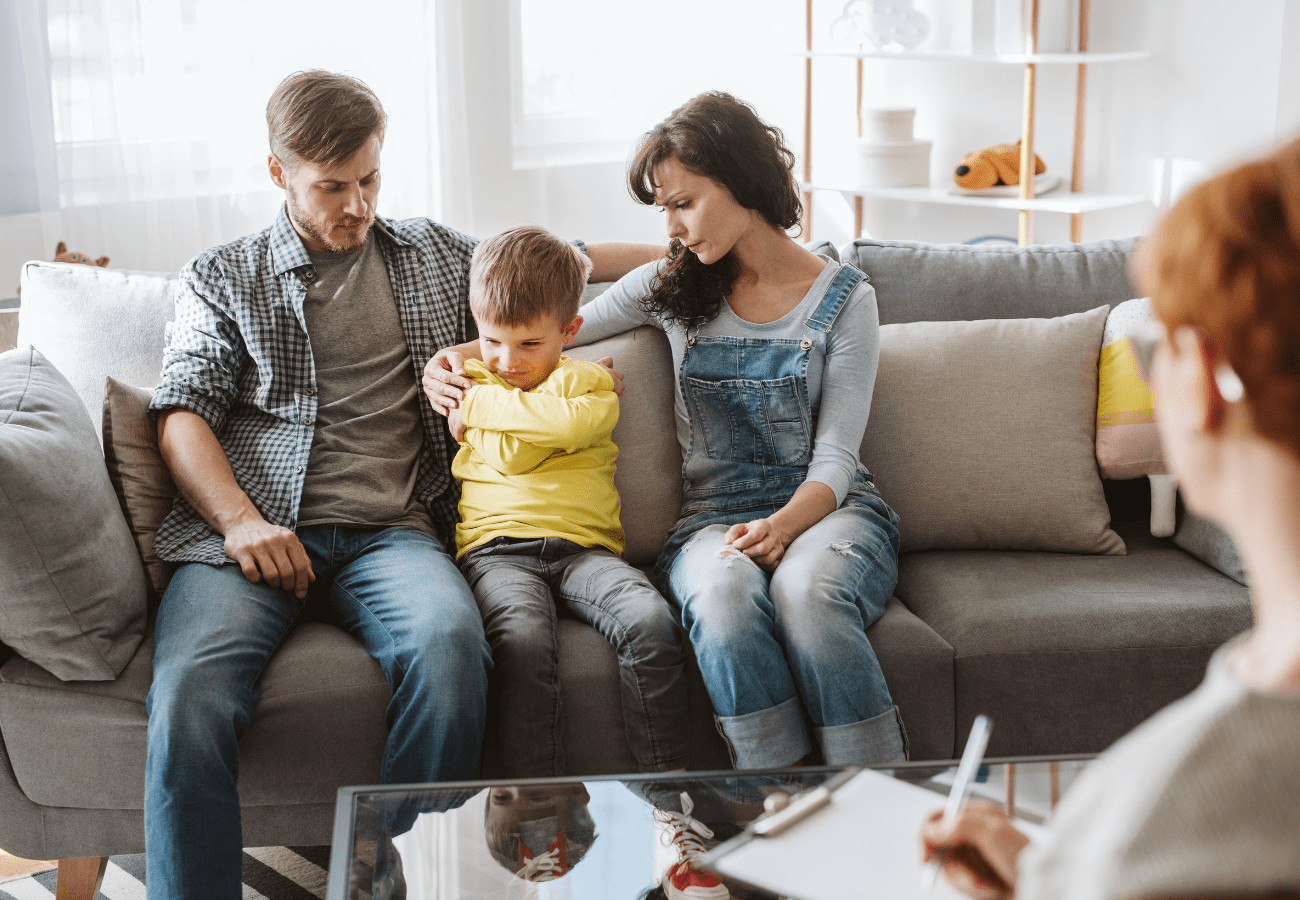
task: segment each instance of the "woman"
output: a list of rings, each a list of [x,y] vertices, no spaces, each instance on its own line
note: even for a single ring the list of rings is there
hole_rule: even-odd
[[[1043,841],[1031,846],[994,805],[974,803],[951,825],[934,819],[923,828],[925,855],[945,851],[944,873],[958,888],[975,897],[1083,898],[1265,894],[1300,887],[1300,151],[1299,141],[1273,155],[1220,176],[1190,191],[1140,248],[1134,270],[1163,327],[1137,347],[1147,350],[1164,452],[1189,507],[1220,522],[1234,539],[1249,573],[1255,628],[1216,652],[1202,686],[1119,741],[1084,773],[1056,812]]]
[[[788,236],[802,215],[791,154],[777,129],[763,122],[749,106],[724,93],[705,93],[693,99],[644,136],[628,173],[631,192],[640,203],[662,207],[671,244],[666,259],[641,267],[585,307],[578,343],[593,343],[646,323],[664,329],[677,371],[675,410],[686,485],[684,506],[656,565],[659,582],[680,609],[724,736],[738,768],[792,765],[818,748],[827,763],[862,764],[902,760],[906,752],[901,725],[865,631],[882,613],[897,579],[898,518],[883,502],[858,458],[878,363],[878,319],[874,291],[860,272],[813,255]],[[437,371],[431,398],[453,377]],[[431,370],[456,364],[452,357],[435,357]]]

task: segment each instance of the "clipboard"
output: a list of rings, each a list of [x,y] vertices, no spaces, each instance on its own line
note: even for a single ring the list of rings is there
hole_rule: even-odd
[[[851,898],[879,898],[883,900],[967,900],[941,878],[931,890],[923,890],[919,830],[926,816],[943,806],[942,795],[873,770],[849,770],[824,785],[797,798],[784,810],[758,820],[741,834],[717,846],[700,860],[700,867],[726,878],[797,900],[847,900]],[[807,804],[793,814],[798,804]]]

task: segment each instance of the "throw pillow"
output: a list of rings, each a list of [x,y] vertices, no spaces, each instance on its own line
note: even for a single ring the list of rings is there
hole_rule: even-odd
[[[152,395],[150,390],[129,385],[110,377],[106,381],[102,423],[104,455],[110,480],[145,567],[150,586],[156,597],[163,596],[176,565],[161,561],[153,553],[154,538],[163,519],[171,510],[177,490],[159,451],[156,428],[147,411]]]
[[[0,642],[63,680],[112,680],[128,664],[143,638],[146,619],[146,581],[137,551],[108,478],[95,429],[86,410],[70,383],[36,349],[25,347],[0,354],[0,572]]]
[[[1112,310],[1107,320],[1100,357],[1097,417],[1096,456],[1102,478],[1128,479],[1167,472],[1160,445],[1151,391],[1140,373],[1129,336],[1142,325],[1154,318],[1149,297],[1122,302]]]
[[[1094,442],[1098,357],[1108,306],[1052,319],[1002,319],[885,325],[880,328],[880,362],[862,456],[885,500],[900,514],[902,550],[1008,549],[1124,554],[1124,541],[1109,527],[1109,511],[1095,463]]]

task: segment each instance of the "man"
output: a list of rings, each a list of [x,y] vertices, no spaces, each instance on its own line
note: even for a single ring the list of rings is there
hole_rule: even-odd
[[[237,743],[256,710],[263,667],[304,609],[312,603],[357,637],[380,664],[393,691],[380,778],[387,783],[472,779],[480,752],[490,656],[474,598],[449,556],[457,499],[448,468],[453,445],[443,421],[420,396],[421,369],[437,348],[465,341],[471,334],[467,305],[468,268],[475,240],[423,218],[392,222],[375,216],[386,115],[374,94],[357,79],[316,70],[293,74],[276,89],[267,107],[270,178],[286,192],[286,204],[270,229],[203,253],[183,269],[161,378],[152,403],[162,453],[181,494],[156,536],[155,554],[179,565],[157,616],[146,773],[145,810],[148,891],[156,898],[240,897],[241,845]],[[650,258],[655,248],[609,245],[591,248],[597,271],[612,277]]]

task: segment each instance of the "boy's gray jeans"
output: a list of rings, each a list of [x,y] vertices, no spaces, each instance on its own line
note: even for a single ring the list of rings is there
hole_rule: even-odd
[[[531,539],[498,538],[468,552],[458,561],[478,603],[493,659],[489,690],[489,713],[506,773],[512,777],[544,777],[565,775],[560,716],[561,708],[556,617],[563,615],[589,624],[614,647],[619,661],[622,714],[628,744],[642,771],[655,772],[685,767],[688,754],[688,706],[683,639],[674,611],[642,572],[604,548],[586,548],[558,537]]]

